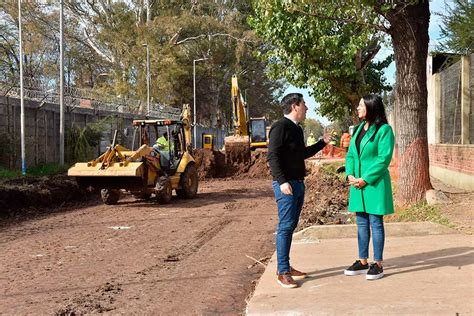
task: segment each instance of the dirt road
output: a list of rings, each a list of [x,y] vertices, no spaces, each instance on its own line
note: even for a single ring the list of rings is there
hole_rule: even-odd
[[[158,205],[152,202],[135,200],[132,196],[121,200],[118,205],[112,206],[91,202],[80,208],[68,207],[48,215],[42,215],[25,220],[9,219],[0,221],[0,314],[77,314],[109,311],[114,314],[224,313],[237,314],[244,310],[246,297],[253,289],[252,281],[258,279],[263,270],[259,264],[248,267],[254,263],[247,256],[259,259],[270,256],[274,250],[273,235],[276,223],[276,208],[269,180],[215,180],[201,183],[198,199],[192,200],[174,199],[170,205]]]

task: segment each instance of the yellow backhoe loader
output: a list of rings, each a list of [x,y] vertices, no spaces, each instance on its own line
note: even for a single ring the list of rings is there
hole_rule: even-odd
[[[242,96],[239,89],[237,77],[235,75],[232,77],[231,88],[233,131],[233,135],[225,138],[225,144],[226,162],[231,164],[236,163],[248,163],[251,159],[251,149],[262,148],[267,148],[268,142],[266,123],[266,119],[264,117],[260,118],[252,118],[248,119],[247,105]]]
[[[140,140],[140,147],[136,150],[130,150],[116,143],[117,135],[116,131],[111,145],[100,157],[88,162],[78,162],[68,170],[68,176],[75,177],[79,187],[91,187],[101,190],[101,198],[105,204],[116,204],[120,197],[121,191],[128,191],[138,198],[149,199],[153,193],[159,203],[169,203],[172,196],[172,190],[175,190],[178,197],[187,198],[195,198],[198,188],[198,178],[196,164],[191,154],[191,143],[190,110],[188,105],[184,105],[181,120],[134,120],[133,124]],[[156,144],[150,145],[151,138],[157,140]],[[170,136],[166,139],[161,138],[165,133]]]

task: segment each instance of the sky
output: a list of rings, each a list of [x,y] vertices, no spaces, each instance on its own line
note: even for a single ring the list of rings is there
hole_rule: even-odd
[[[430,8],[431,14],[430,18],[429,33],[430,38],[429,51],[433,50],[437,42],[440,38],[440,30],[439,26],[441,22],[441,18],[436,13],[445,11],[445,3],[450,4],[454,1],[450,0],[430,0]],[[328,125],[330,123],[328,119],[317,114],[315,110],[317,107],[317,102],[310,94],[310,90],[298,88],[291,85],[285,90],[284,95],[294,92],[298,92],[303,94],[306,104],[308,107],[307,117],[318,120],[324,125]],[[385,69],[385,77],[390,84],[395,84],[395,64],[393,61],[390,66]],[[393,52],[391,47],[383,47],[378,54],[376,58],[381,60]]]

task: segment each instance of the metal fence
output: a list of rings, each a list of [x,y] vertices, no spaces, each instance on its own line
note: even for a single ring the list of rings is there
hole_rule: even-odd
[[[87,125],[95,124],[102,120],[100,143],[92,149],[90,159],[105,151],[106,147],[110,145],[114,131],[118,130],[119,142],[126,147],[131,148],[138,143],[131,120],[145,118],[146,102],[129,99],[124,99],[106,95],[100,95],[95,91],[67,88],[65,92],[64,100],[65,106],[65,134],[66,155],[68,155],[68,149],[71,145],[68,136],[74,128],[82,129]],[[59,96],[54,88],[39,84],[34,81],[27,80],[24,89],[26,159],[27,167],[49,163],[59,162]],[[0,165],[12,169],[20,167],[20,88],[0,81],[0,144],[3,149],[0,153]],[[179,119],[182,109],[153,103],[148,118],[154,118]],[[198,125],[197,130],[197,147],[202,147],[202,133],[214,135],[216,149],[222,148],[225,135],[225,130]],[[69,162],[73,162],[74,157],[69,157]]]
[[[471,144],[474,143],[474,108],[473,104],[474,96],[474,54],[471,54],[470,59],[470,70],[469,68],[470,74],[470,88],[469,86],[470,94],[470,98],[471,102],[470,106],[469,125],[469,135],[471,143]]]
[[[455,144],[461,144],[461,62],[460,60],[440,73],[441,89],[441,97],[440,134],[442,143]]]
[[[71,111],[78,107],[93,109],[97,111],[105,111],[135,114],[146,114],[146,102],[130,98],[122,98],[107,94],[94,90],[69,87],[65,87],[64,92],[64,103]],[[38,80],[30,78],[27,78],[24,82],[23,94],[25,99],[46,103],[59,104],[59,89],[56,85],[45,84]],[[156,103],[150,104],[150,112],[148,116],[154,118],[163,118],[178,119],[181,113],[181,109]],[[20,88],[16,80],[14,85],[0,81],[0,96],[15,98],[20,98]]]

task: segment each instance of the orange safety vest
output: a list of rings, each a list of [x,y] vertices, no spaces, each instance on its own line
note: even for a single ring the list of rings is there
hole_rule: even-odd
[[[341,138],[340,143],[340,147],[344,148],[348,148],[350,143],[351,137],[352,136],[348,133],[344,133]]]

